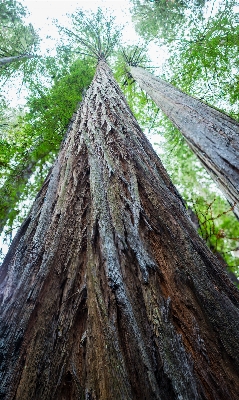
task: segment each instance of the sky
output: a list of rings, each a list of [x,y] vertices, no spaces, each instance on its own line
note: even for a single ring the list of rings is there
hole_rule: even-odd
[[[52,0],[48,1],[42,0],[21,0],[21,3],[26,6],[30,13],[28,21],[31,22],[35,29],[39,29],[39,35],[44,38],[49,34],[57,39],[59,36],[57,29],[54,25],[53,20],[57,19],[60,24],[66,24],[68,20],[66,14],[72,14],[78,9],[89,10],[96,11],[98,7],[116,17],[116,25],[123,25],[122,36],[122,41],[129,44],[141,42],[141,40],[135,31],[131,18],[130,7],[132,7],[130,0],[110,0],[66,1]],[[162,60],[167,57],[167,53],[155,43],[150,43],[149,48],[150,56],[153,62],[158,65],[162,64]],[[47,47],[54,46],[54,44],[49,41],[43,40],[43,49]]]
[[[48,34],[57,35],[57,31],[52,22],[53,19],[57,19],[59,23],[66,23],[67,19],[66,14],[74,13],[76,9],[79,9],[96,11],[98,7],[102,8],[104,10],[109,10],[110,13],[116,15],[116,23],[120,25],[124,25],[123,36],[123,40],[137,41],[138,37],[131,22],[130,9],[130,0],[117,0],[105,1],[101,0],[93,1],[66,1],[52,0],[48,1],[42,0],[21,0],[21,3],[26,6],[30,13],[29,20],[35,28],[39,29],[41,35]]]

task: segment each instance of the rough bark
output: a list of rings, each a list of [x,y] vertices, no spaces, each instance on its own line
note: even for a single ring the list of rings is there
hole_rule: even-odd
[[[19,61],[24,59],[28,59],[33,58],[36,56],[29,54],[23,54],[21,55],[14,56],[8,57],[6,57],[0,58],[0,67],[3,66],[8,65],[6,64],[11,64],[12,62]]]
[[[238,399],[239,387],[239,293],[229,279],[221,266],[194,229],[181,200],[156,154],[138,126],[105,62],[100,61],[94,78],[56,162],[36,199],[28,218],[21,227],[0,270],[1,303],[0,360],[1,400],[142,399],[182,400],[204,399]]]
[[[231,205],[235,205],[234,210],[235,215],[239,218],[239,123],[234,120],[225,114],[180,91],[170,84],[165,82],[139,67],[129,67],[133,77],[155,102],[182,133],[190,147],[197,156],[221,190]]]

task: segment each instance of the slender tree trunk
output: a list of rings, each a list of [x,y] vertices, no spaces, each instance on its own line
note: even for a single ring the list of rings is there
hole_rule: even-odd
[[[28,218],[21,227],[0,270],[1,300],[1,357],[1,399],[7,400],[140,399],[184,400],[203,399],[238,399],[239,387],[239,293],[229,279],[221,266],[192,226],[181,200],[156,154],[138,126],[105,62],[100,60],[95,76],[57,160],[36,199]]]
[[[0,58],[0,67],[13,62],[22,60],[23,59],[28,59],[33,58],[36,56],[29,54],[24,54],[22,55],[7,57]]]
[[[233,210],[238,219],[239,217],[239,123],[228,116],[222,113],[177,89],[170,84],[165,82],[139,67],[129,67],[133,77],[155,102],[182,133],[190,147],[200,160],[224,194],[231,205],[236,205]]]

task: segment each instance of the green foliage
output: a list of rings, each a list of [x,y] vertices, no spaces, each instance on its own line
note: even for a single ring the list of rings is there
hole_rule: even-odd
[[[22,6],[22,4],[13,0],[4,0],[6,1],[0,3],[0,21],[3,26],[7,25],[8,24],[18,22],[22,20],[22,18],[26,16],[26,8]]]
[[[71,43],[71,45],[75,50],[78,53],[95,58],[96,60],[105,59],[113,55],[114,50],[120,39],[120,30],[114,23],[116,17],[110,16],[106,16],[99,7],[96,13],[86,13],[81,10],[71,15],[72,30],[64,27],[59,27],[61,31],[66,33]]]
[[[215,254],[220,253],[227,264],[230,271],[234,272],[238,277],[239,273],[239,258],[237,254],[239,238],[239,225],[232,211],[234,207],[230,207],[227,202],[222,200],[218,195],[212,199],[210,203],[206,202],[204,198],[198,198],[193,201],[193,206],[194,212],[198,219],[199,225],[198,229],[200,234],[204,239]]]
[[[39,132],[45,143],[53,141],[58,142],[58,137],[62,138],[71,117],[76,108],[77,105],[81,98],[82,91],[90,84],[94,72],[94,68],[91,62],[85,59],[83,60],[78,59],[78,60],[74,62],[64,76],[59,81],[57,75],[54,79],[54,84],[52,88],[38,91],[38,97],[35,93],[30,97],[27,104],[30,110],[29,114],[25,117],[25,121],[28,122],[28,129]]]
[[[191,11],[191,18],[196,13],[201,16],[202,12],[202,8],[205,3],[205,0],[191,0],[187,1],[181,0],[156,0],[152,1],[144,0],[132,0],[133,5],[132,12],[132,18],[136,25],[136,29],[141,36],[148,41],[153,39],[156,37],[163,39],[169,43],[178,37],[178,29],[184,27],[187,19],[186,11]]]
[[[155,104],[133,79],[129,71],[129,65],[136,65],[144,67],[150,63],[147,55],[146,48],[138,45],[139,46],[127,46],[116,53],[113,66],[114,74],[115,78],[119,84],[126,98],[130,108],[141,127],[145,132],[149,131],[154,123],[158,112],[158,108]]]
[[[172,72],[172,81],[182,89],[194,95],[198,96],[220,108],[224,108],[226,112],[231,112],[235,117],[235,107],[230,107],[230,102],[233,106],[239,101],[237,87],[235,84],[238,80],[238,68],[239,60],[238,56],[239,44],[239,30],[237,18],[232,3],[218,10],[217,14],[190,30],[190,40],[182,40],[177,43],[177,49],[172,49],[172,56],[169,60],[169,66]],[[236,109],[238,113],[238,104]]]
[[[4,177],[4,167],[8,167],[9,161],[14,155],[12,144],[12,137],[15,132],[18,123],[17,121],[20,111],[16,111],[6,107],[4,100],[3,100],[2,104],[2,109],[0,109],[0,178]]]
[[[134,4],[133,13],[133,19],[137,21],[136,26],[141,36],[148,40],[155,40],[160,45],[166,45],[170,57],[164,68],[166,80],[170,80],[174,84],[191,95],[197,96],[234,116],[238,113],[238,65],[239,61],[238,54],[239,40],[238,15],[236,11],[238,0],[233,0],[229,2],[203,1],[198,2],[194,1],[149,1],[132,0]],[[163,16],[166,12],[167,17]]]
[[[139,46],[127,46],[127,48],[123,48],[121,54],[121,59],[119,56],[119,62],[123,62],[127,64],[125,65],[132,66],[138,66],[145,67],[149,62],[149,58],[148,60],[146,48],[141,45],[142,46],[137,45]]]
[[[14,72],[19,69],[26,60],[33,56],[37,45],[39,41],[39,39],[31,24],[25,25],[24,18],[26,15],[26,9],[18,2],[11,0],[7,0],[0,3],[0,76],[9,77]],[[19,57],[17,60],[16,56]]]

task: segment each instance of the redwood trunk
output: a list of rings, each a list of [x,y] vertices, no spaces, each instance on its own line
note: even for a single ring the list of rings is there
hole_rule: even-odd
[[[155,102],[182,133],[190,147],[200,160],[224,194],[231,205],[236,205],[233,210],[238,219],[239,217],[239,123],[223,113],[222,113],[177,89],[169,83],[165,82],[139,67],[129,67],[133,77]]]
[[[216,259],[192,226],[181,200],[156,154],[138,126],[105,62],[100,61],[96,74],[55,164],[37,197],[29,216],[20,229],[0,270],[1,304],[0,361],[1,399],[11,400],[140,399],[184,400],[203,399],[239,399],[239,294]]]

